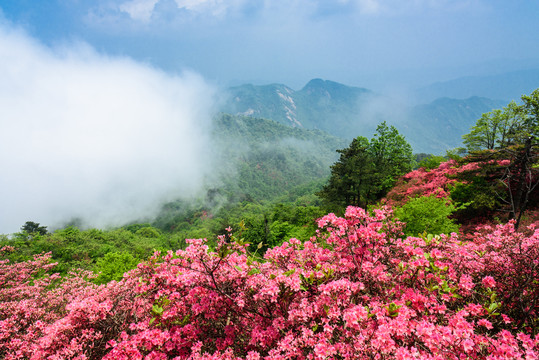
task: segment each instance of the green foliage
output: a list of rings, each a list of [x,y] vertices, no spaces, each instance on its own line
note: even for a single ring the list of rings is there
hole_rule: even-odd
[[[220,169],[220,177],[224,185],[219,189],[212,189],[212,194],[208,198],[215,198],[214,194],[218,194],[223,203],[250,201],[270,201],[294,191],[298,188],[325,178],[329,175],[329,166],[337,159],[333,152],[346,143],[342,140],[329,135],[321,131],[292,128],[269,120],[223,114],[214,120],[217,141],[215,146],[221,150],[216,156],[221,164],[229,164],[230,168]]]
[[[509,219],[516,219],[516,226],[517,230],[522,216],[527,208],[537,206],[539,197],[537,194],[539,182],[539,91],[538,88],[529,95],[523,95],[521,106],[512,101],[502,110],[495,110],[482,116],[471,129],[470,133],[463,136],[464,141],[471,155],[468,161],[473,162],[491,163],[495,162],[499,165],[497,181],[488,183],[490,189],[486,190],[497,194],[500,202],[505,203],[505,208],[509,215]],[[500,191],[499,185],[506,187]]]
[[[463,142],[469,151],[475,151],[484,149],[491,150],[495,148],[506,147],[510,134],[514,125],[514,112],[516,109],[516,105],[513,101],[508,107],[503,110],[497,109],[487,113],[484,113],[472,128],[470,133],[463,136]]]
[[[140,229],[146,229],[137,234],[122,228],[111,230],[101,230],[95,229],[81,230],[72,226],[37,237],[31,242],[17,236],[12,239],[2,239],[2,244],[13,246],[18,250],[9,256],[11,261],[23,261],[32,259],[33,255],[45,252],[51,252],[53,261],[60,262],[56,270],[65,275],[71,269],[78,268],[89,270],[93,270],[97,261],[112,252],[123,253],[129,253],[132,257],[140,260],[148,258],[153,253],[154,249],[171,249],[178,248],[183,243],[174,234],[162,234],[156,229],[145,226]],[[156,233],[160,236],[155,237]]]
[[[375,185],[379,185],[375,194],[377,199],[383,197],[393,186],[398,178],[402,175],[412,170],[413,158],[412,149],[403,136],[399,134],[398,130],[393,126],[388,127],[386,122],[382,122],[377,128],[376,132],[370,142],[369,151],[372,158],[375,169],[374,177],[375,181]]]
[[[459,227],[455,224],[453,220],[449,218],[456,210],[455,206],[445,200],[432,195],[428,196],[419,197],[409,200],[406,204],[399,208],[395,209],[395,216],[401,221],[405,222],[406,226],[404,231],[406,236],[416,236],[425,232],[432,235],[445,234],[449,234],[453,232],[458,232]]]
[[[160,231],[157,229],[150,226],[146,226],[137,230],[135,234],[139,235],[146,238],[159,238],[161,235]]]
[[[412,149],[395,127],[388,127],[384,121],[378,127],[376,132],[370,141],[363,137],[358,137],[352,141],[349,147],[338,151],[341,155],[339,159],[331,168],[331,176],[328,182],[317,195],[323,198],[328,209],[340,213],[349,205],[366,207],[384,196],[393,186],[398,178],[412,169],[413,160]]]
[[[47,228],[46,226],[40,226],[40,224],[31,221],[27,221],[21,228],[22,231],[28,234],[35,234],[44,235],[48,233]]]
[[[462,160],[462,158],[466,156],[466,149],[461,147],[457,147],[459,148],[450,149],[446,150],[446,153],[445,158],[452,160],[458,161]]]
[[[365,206],[370,195],[370,180],[374,171],[373,167],[373,163],[369,153],[369,143],[367,139],[363,137],[357,137],[352,142],[349,147],[341,150],[337,150],[341,155],[339,160],[335,164],[331,166],[331,176],[328,182],[317,195],[323,198],[328,208],[336,211],[344,209],[348,205],[361,205]]]
[[[459,217],[470,218],[487,215],[489,212],[493,211],[501,206],[500,201],[493,187],[492,187],[484,176],[474,176],[465,183],[458,182],[449,190],[451,199],[457,206],[461,207],[458,211]]]
[[[419,161],[417,167],[420,168],[424,168],[425,170],[429,170],[437,168],[443,162],[447,161],[447,159],[443,156],[438,156],[430,154]]]
[[[132,269],[136,268],[137,264],[143,260],[135,257],[131,253],[123,251],[125,252],[110,252],[106,254],[101,258],[98,259],[93,269],[94,272],[99,273],[99,277],[94,281],[99,284],[107,283],[113,280],[119,281],[123,276],[124,273]]]
[[[539,89],[537,89],[529,95],[522,95],[522,104],[520,105],[513,101],[508,104],[503,110],[497,109],[482,115],[471,128],[471,132],[463,136],[464,142],[469,152],[484,150],[504,149],[514,145],[523,145],[530,137],[536,142],[539,135]]]

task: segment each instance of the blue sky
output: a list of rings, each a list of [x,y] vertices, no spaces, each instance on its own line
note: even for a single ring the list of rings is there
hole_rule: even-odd
[[[24,0],[1,0],[0,5],[5,20],[12,26],[21,27],[37,40],[51,46],[68,46],[73,43],[85,42],[102,54],[127,56],[170,72],[195,71],[208,80],[224,86],[248,82],[261,83],[280,82],[297,89],[313,78],[318,77],[342,82],[346,84],[374,88],[395,84],[417,86],[467,75],[488,74],[539,66],[539,2],[527,0],[242,0],[54,0],[44,1]]]

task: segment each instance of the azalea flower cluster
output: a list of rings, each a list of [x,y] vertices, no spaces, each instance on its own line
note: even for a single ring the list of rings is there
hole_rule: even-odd
[[[453,178],[458,172],[462,171],[455,160],[450,160],[440,164],[438,168],[427,170],[420,168],[408,173],[401,177],[396,185],[388,194],[386,198],[389,204],[394,205],[404,203],[407,199],[419,196],[427,196],[434,195],[438,197],[449,197],[449,185],[453,184],[457,181]],[[471,163],[468,167],[475,164]]]
[[[393,221],[390,208],[378,209],[371,215],[361,208],[349,207],[343,218],[330,214],[318,220],[319,232],[307,243],[292,239],[266,252],[262,260],[248,253],[247,245],[234,240],[232,235],[220,237],[216,251],[211,251],[204,240],[190,240],[187,249],[156,255],[126,275],[121,282],[96,287],[77,275],[51,287],[47,276],[30,280],[9,277],[9,271],[33,266],[3,263],[0,267],[0,357],[8,359],[30,358],[32,350],[43,359],[415,359],[537,359],[539,355],[539,313],[539,231],[532,228],[528,236],[514,231],[512,223],[478,231],[472,241],[464,241],[456,235],[402,238],[401,223]],[[22,303],[28,299],[37,310],[45,309],[46,302],[39,303],[38,298],[64,299],[43,312],[35,313]],[[17,339],[29,352],[19,355],[8,339]],[[47,270],[46,257],[38,258],[34,268]],[[27,324],[8,333],[13,324],[27,318]],[[27,293],[18,297],[14,293],[16,288]],[[31,295],[33,287],[41,292],[41,296]],[[68,299],[64,291],[69,288],[73,291]]]
[[[97,275],[84,271],[76,271],[63,278],[53,271],[57,263],[50,263],[51,254],[36,255],[32,261],[11,264],[8,260],[0,260],[0,357],[5,360],[18,359],[101,359],[107,351],[105,347],[107,341],[113,339],[131,323],[137,320],[136,311],[140,302],[135,298],[136,294],[133,290],[133,279],[127,278],[120,283],[112,282],[105,286],[96,286],[90,280]],[[0,247],[0,259],[3,253],[15,251],[11,246]]]
[[[395,186],[388,194],[385,199],[387,204],[392,206],[404,204],[409,199],[419,196],[429,196],[433,195],[439,198],[449,198],[451,187],[457,183],[457,175],[461,173],[474,172],[479,172],[487,167],[487,165],[494,166],[505,167],[509,165],[509,160],[491,160],[479,162],[470,162],[463,165],[454,160],[450,160],[440,164],[439,167],[429,170],[422,168],[417,169],[406,174],[401,177]]]

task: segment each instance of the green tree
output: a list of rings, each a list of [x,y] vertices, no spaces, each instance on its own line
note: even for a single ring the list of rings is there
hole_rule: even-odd
[[[336,151],[341,154],[339,159],[335,164],[331,166],[331,175],[328,182],[317,195],[324,199],[327,207],[333,210],[342,209],[348,205],[366,206],[368,202],[369,190],[373,169],[373,162],[369,150],[369,140],[361,136],[354,139],[349,147]]]
[[[429,154],[431,155],[424,157],[418,162],[417,167],[420,168],[424,168],[425,170],[429,170],[433,169],[438,168],[441,163],[447,161],[446,157]],[[416,156],[416,160],[417,162],[417,158]]]
[[[530,205],[530,200],[539,183],[539,89],[537,89],[529,95],[524,95],[521,97],[523,104],[517,108],[516,116],[518,125],[513,133],[511,134],[514,144],[502,150],[511,161],[509,165],[505,170],[504,175],[501,180],[506,186],[508,191],[509,219],[516,219],[516,223],[515,227],[518,229],[523,214]]]
[[[21,232],[15,234],[16,238],[26,241],[31,240],[38,240],[44,235],[48,234],[47,228],[46,226],[42,226],[38,223],[31,221],[27,221],[21,228]]]
[[[28,234],[34,234],[45,235],[48,233],[47,228],[46,226],[40,226],[40,224],[31,221],[27,221],[21,228],[21,232],[22,231]]]
[[[505,185],[506,191],[499,193],[499,197],[506,206],[510,219],[516,219],[516,228],[518,229],[522,215],[530,205],[530,201],[537,197],[534,193],[539,183],[539,89],[535,89],[530,95],[522,95],[522,105],[512,102],[502,110],[495,110],[482,116],[472,128],[470,133],[463,136],[464,141],[470,154],[469,161],[482,162],[493,160],[509,160],[508,164],[499,167],[498,183],[491,186]]]
[[[388,127],[384,121],[377,128],[376,132],[370,141],[363,137],[358,137],[353,140],[349,147],[338,151],[341,155],[339,159],[331,168],[331,176],[327,183],[317,195],[322,198],[329,209],[339,212],[349,205],[365,207],[383,197],[394,185],[398,177],[412,170],[413,159],[412,148],[393,126]]]
[[[412,170],[414,159],[411,146],[406,141],[404,136],[400,135],[397,129],[393,126],[388,127],[386,122],[382,122],[377,128],[376,132],[370,142],[369,151],[371,155],[375,171],[373,172],[374,178],[371,185],[374,187],[374,199],[377,200],[384,196],[394,185],[397,179],[404,174]]]
[[[506,147],[510,139],[511,135],[515,130],[517,123],[518,106],[512,101],[504,110],[496,109],[488,113],[484,113],[472,128],[470,133],[463,136],[463,142],[469,152],[476,151],[484,149],[489,150]]]

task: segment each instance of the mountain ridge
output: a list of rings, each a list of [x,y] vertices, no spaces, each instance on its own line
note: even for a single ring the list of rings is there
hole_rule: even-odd
[[[416,152],[439,153],[461,145],[460,139],[483,113],[507,105],[504,101],[478,97],[463,99],[438,98],[426,104],[414,105],[403,104],[393,98],[376,93],[368,89],[345,85],[337,82],[316,78],[311,80],[301,89],[297,91],[283,84],[255,85],[249,84],[228,88],[228,100],[221,109],[224,113],[270,119],[287,126],[321,130],[335,136],[350,140],[360,135],[370,137],[380,122],[385,121],[397,127],[407,138]]]

